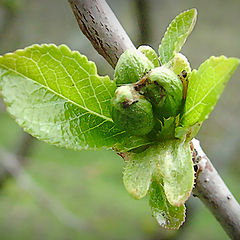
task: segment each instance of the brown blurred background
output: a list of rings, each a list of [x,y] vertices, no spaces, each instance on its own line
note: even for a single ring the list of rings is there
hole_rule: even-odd
[[[101,239],[114,240],[127,239],[131,240],[190,239],[220,240],[229,239],[214,218],[198,199],[191,197],[188,202],[187,221],[179,232],[161,230],[151,216],[147,198],[136,201],[129,196],[122,183],[122,173],[123,161],[112,151],[87,152],[87,151],[75,152],[50,146],[36,140],[26,139],[21,130],[6,113],[0,100],[0,149],[5,152],[12,153],[19,152],[20,143],[24,139],[29,147],[26,152],[21,155],[27,155],[23,167],[16,165],[19,169],[16,173],[9,170],[8,166],[0,164],[0,179],[2,172],[10,171],[10,177],[6,178],[1,185],[0,194],[0,239],[7,240],[14,239]],[[177,14],[186,9],[196,7],[198,11],[198,20],[195,28],[182,50],[191,62],[193,68],[197,68],[201,62],[212,55],[222,55],[240,57],[240,0],[234,0],[177,0],[151,0],[147,1],[133,0],[109,0],[107,1],[136,46],[143,44],[148,44],[156,50],[168,24]],[[75,20],[67,0],[0,0],[0,55],[36,43],[44,43],[67,44],[71,49],[79,51],[90,59],[96,62],[100,74],[108,74],[112,77],[113,70],[102,57],[98,55],[89,42],[80,31]],[[203,125],[198,137],[205,151],[237,199],[240,200],[239,182],[240,178],[240,161],[239,157],[240,149],[240,107],[240,68],[228,84],[214,111]],[[0,155],[0,159],[12,158],[14,163],[14,156],[9,155]]]

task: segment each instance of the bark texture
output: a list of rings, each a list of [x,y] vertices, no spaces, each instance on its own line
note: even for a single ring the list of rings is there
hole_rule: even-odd
[[[192,142],[194,147],[194,151],[193,160],[197,167],[196,176],[196,185],[194,191],[194,196],[197,196],[213,214],[228,234],[232,239],[240,239],[240,206],[225,184],[220,176],[206,155],[201,148],[199,141],[193,138]]]
[[[79,26],[82,31],[90,41],[99,54],[103,56],[113,68],[114,68],[121,54],[126,50],[135,48],[125,31],[119,22],[110,8],[104,0],[68,0],[71,6]]]

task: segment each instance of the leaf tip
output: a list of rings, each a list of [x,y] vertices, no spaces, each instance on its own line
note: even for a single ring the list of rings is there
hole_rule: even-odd
[[[197,16],[198,13],[196,8],[190,8],[192,9],[188,9],[180,13],[176,18],[181,18],[185,15],[188,15],[193,22],[196,20]]]
[[[192,12],[194,16],[195,17],[196,17],[198,12],[197,9],[198,8],[193,8],[189,9],[189,12]]]
[[[143,193],[140,189],[136,188],[129,187],[127,182],[124,181],[124,185],[129,194],[136,200],[138,200],[146,196],[147,192],[147,190],[144,192]]]

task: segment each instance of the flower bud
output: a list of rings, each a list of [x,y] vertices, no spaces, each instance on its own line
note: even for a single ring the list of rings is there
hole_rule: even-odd
[[[152,103],[155,114],[160,120],[166,119],[170,117],[174,117],[179,114],[182,106],[183,94],[183,87],[182,82],[178,76],[171,70],[163,66],[151,70],[141,81],[140,81],[135,84],[135,88],[139,93],[143,95]]]
[[[122,85],[124,86],[118,87],[113,98],[111,102],[112,106],[112,118],[114,122],[120,129],[124,130],[131,135],[145,135],[149,133],[153,129],[154,125],[154,121],[152,107],[151,103],[145,99],[145,97],[136,92],[132,85]]]
[[[140,80],[150,69],[154,68],[154,66],[152,62],[143,54],[140,51],[136,50],[126,50],[120,57],[117,63],[114,73],[114,79],[116,82],[117,86],[120,86],[124,84],[134,83]]]
[[[150,46],[146,45],[140,45],[142,46],[138,47],[138,50],[142,53],[153,63],[154,67],[159,67],[160,63],[159,65],[158,55],[157,54]]]
[[[172,69],[177,75],[181,74],[182,71],[186,71],[188,75],[191,71],[190,63],[189,63],[187,58],[182,54],[181,53],[177,53],[174,58],[173,63]]]

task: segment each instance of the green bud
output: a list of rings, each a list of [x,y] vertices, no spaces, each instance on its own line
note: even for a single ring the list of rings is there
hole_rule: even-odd
[[[178,76],[171,70],[163,66],[151,70],[141,81],[140,81],[135,84],[135,88],[139,93],[143,95],[152,103],[154,110],[156,116],[161,120],[176,116],[180,113],[182,105],[183,95],[183,86],[182,82]]]
[[[188,60],[183,54],[179,53],[177,53],[174,58],[173,62],[173,66],[172,69],[177,75],[181,74],[184,69],[188,74],[191,73],[191,69],[190,64],[188,61]]]
[[[159,65],[158,55],[157,54],[150,46],[146,45],[143,45],[139,47],[138,50],[142,53],[153,63],[154,67],[159,67],[160,63]]]
[[[153,129],[154,125],[154,121],[152,107],[151,103],[145,99],[142,95],[135,91],[134,87],[131,85],[122,85],[124,86],[118,87],[113,98],[111,102],[112,104],[112,118],[115,124],[121,129],[127,132],[132,135],[145,135],[149,133]]]
[[[180,78],[182,82],[183,86],[183,98],[185,102],[188,86],[188,77],[191,72],[191,68],[187,58],[182,54],[181,53],[177,53],[174,58],[172,69]]]
[[[114,79],[116,82],[117,86],[120,86],[124,84],[134,83],[140,80],[150,69],[154,68],[154,66],[152,62],[143,54],[140,51],[136,50],[126,50],[120,57],[117,63],[114,73]]]

